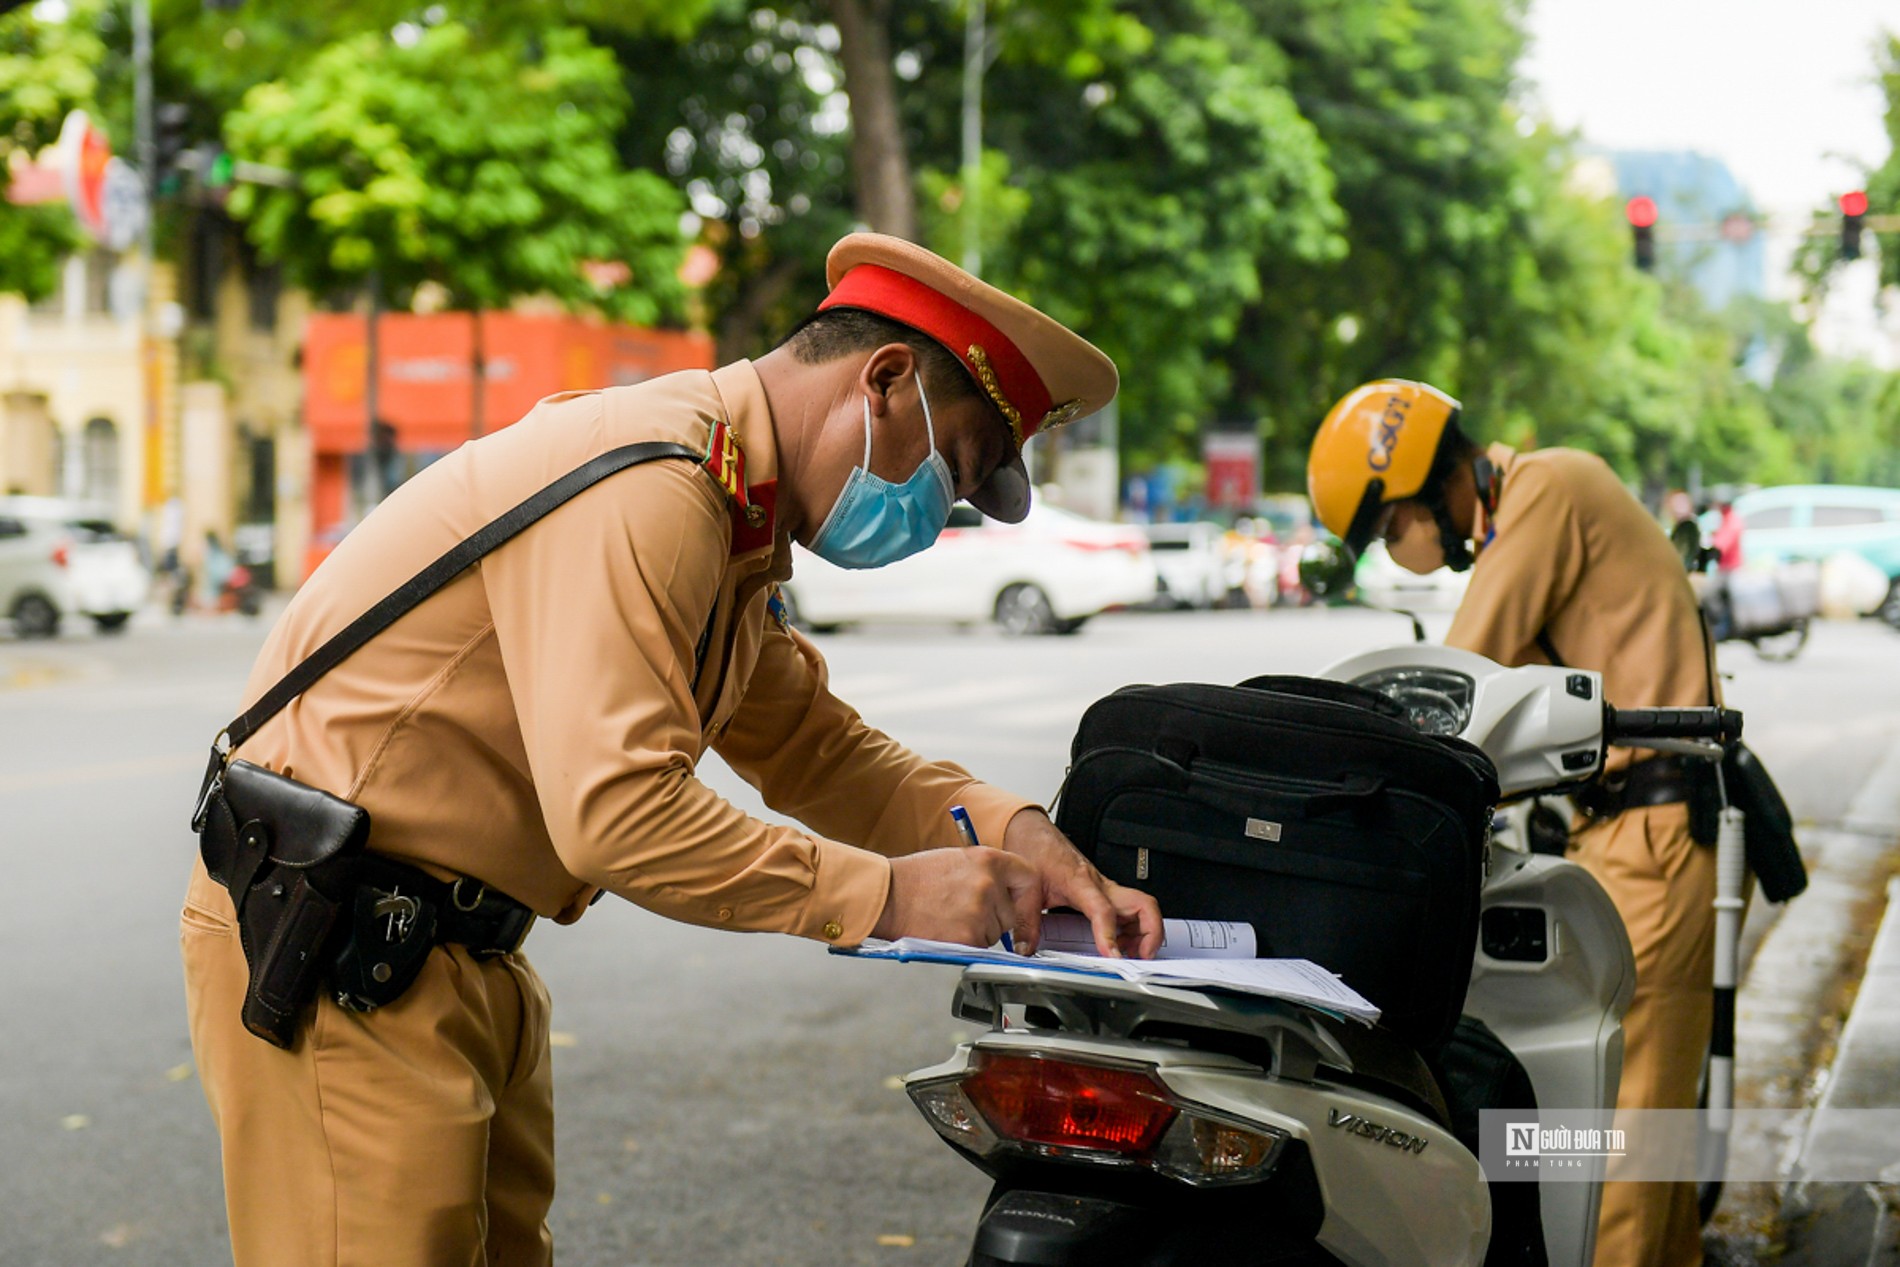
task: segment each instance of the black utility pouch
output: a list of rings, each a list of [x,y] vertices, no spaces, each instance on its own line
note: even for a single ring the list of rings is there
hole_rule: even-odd
[[[334,999],[341,1006],[357,1012],[369,1012],[395,1001],[415,981],[436,941],[437,905],[420,893],[404,893],[400,884],[383,885],[379,877],[370,876],[359,882],[350,906],[344,914],[345,925],[337,944],[329,975]]]
[[[1782,903],[1805,891],[1809,877],[1796,840],[1792,815],[1772,776],[1751,749],[1738,742],[1722,761],[1722,783],[1718,785],[1712,770],[1699,780],[1690,805],[1691,834],[1699,844],[1714,845],[1718,834],[1722,787],[1726,787],[1729,802],[1744,813],[1746,859],[1764,898],[1773,903]]]
[[[250,977],[241,1015],[247,1030],[280,1048],[291,1048],[300,1016],[313,999],[328,962],[339,913],[352,899],[356,869],[367,842],[371,820],[365,808],[243,760],[229,760],[214,748],[193,822],[206,870],[231,893]]]

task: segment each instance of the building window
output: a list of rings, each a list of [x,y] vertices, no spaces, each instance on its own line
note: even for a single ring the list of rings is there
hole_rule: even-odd
[[[112,505],[118,502],[120,472],[120,443],[117,428],[111,420],[96,416],[87,422],[84,434],[84,496],[87,500]]]
[[[85,275],[84,312],[88,315],[109,315],[112,311],[112,280],[117,261],[116,255],[103,249],[93,249],[85,254]]]
[[[263,264],[251,257],[247,262],[247,282],[249,321],[251,330],[262,333],[272,333],[276,330],[278,304],[282,291],[282,274],[280,266]]]
[[[275,439],[269,435],[253,435],[247,431],[244,438],[247,454],[248,478],[248,493],[244,501],[245,512],[244,517],[247,522],[269,523],[275,518],[276,470]]]

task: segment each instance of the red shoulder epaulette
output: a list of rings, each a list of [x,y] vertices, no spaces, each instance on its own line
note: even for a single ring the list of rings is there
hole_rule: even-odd
[[[733,518],[732,554],[739,554],[771,544],[773,538],[772,513],[776,490],[775,482],[756,487],[748,486],[745,476],[745,455],[730,425],[723,419],[714,423],[709,435],[707,455],[702,464],[715,482],[727,495]]]

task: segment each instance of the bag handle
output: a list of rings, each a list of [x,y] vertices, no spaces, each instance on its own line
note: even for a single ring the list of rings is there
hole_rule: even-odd
[[[508,510],[447,551],[336,634],[265,692],[252,707],[224,727],[217,738],[226,741],[223,751],[227,756],[298,696],[384,630],[479,560],[579,493],[608,476],[638,464],[666,458],[684,458],[699,464],[705,455],[692,447],[665,441],[648,441],[622,446],[589,460]]]

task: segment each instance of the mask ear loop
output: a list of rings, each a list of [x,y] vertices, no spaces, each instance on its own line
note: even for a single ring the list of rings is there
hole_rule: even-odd
[[[861,467],[867,474],[871,473],[870,466],[872,447],[872,413],[868,395],[863,398],[864,414],[864,434],[865,440],[863,457],[861,463]]]
[[[927,439],[932,454],[937,453],[934,438],[934,425],[926,391],[924,387],[921,367],[916,372],[917,384],[927,429]]]

